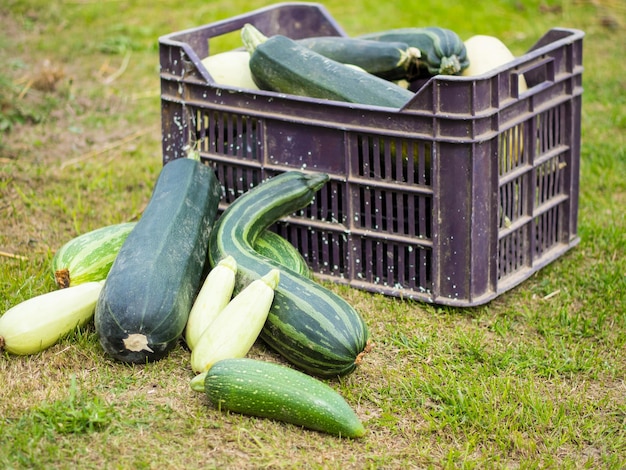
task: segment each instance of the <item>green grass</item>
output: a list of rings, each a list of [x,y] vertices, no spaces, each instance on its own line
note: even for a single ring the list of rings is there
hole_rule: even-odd
[[[356,373],[330,383],[354,407],[369,432],[359,441],[343,440],[288,425],[213,410],[205,397],[190,390],[189,352],[181,345],[159,363],[142,366],[120,365],[104,354],[91,324],[38,355],[28,357],[0,356],[0,467],[5,468],[427,468],[587,468],[620,469],[626,467],[626,256],[626,132],[623,49],[626,38],[623,5],[613,0],[457,2],[331,2],[326,7],[347,32],[354,34],[407,25],[437,25],[453,29],[465,38],[477,33],[497,35],[520,55],[552,26],[574,27],[585,31],[579,231],[581,243],[563,257],[487,305],[466,309],[428,305],[375,295],[340,286],[332,287],[364,314],[376,345]],[[4,65],[0,80],[0,311],[54,287],[49,265],[53,252],[72,237],[100,226],[136,219],[148,200],[161,164],[158,36],[250,11],[260,5],[250,1],[126,2],[8,0],[0,9],[0,59]],[[259,343],[251,353],[252,357],[277,359]],[[232,34],[218,45],[225,49],[239,45]]]

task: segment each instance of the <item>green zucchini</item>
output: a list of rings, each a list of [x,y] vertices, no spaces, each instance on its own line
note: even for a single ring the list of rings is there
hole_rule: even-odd
[[[310,269],[302,255],[290,242],[281,236],[270,230],[264,230],[255,241],[254,246],[255,251],[260,254],[276,261],[285,267],[290,269],[306,277],[312,277]]]
[[[293,364],[309,373],[323,377],[343,375],[353,371],[368,347],[368,330],[365,323],[357,311],[340,296],[310,279],[283,267],[278,263],[257,253],[253,248],[256,238],[265,230],[283,216],[289,215],[310,204],[315,194],[328,180],[328,175],[319,173],[308,174],[298,171],[288,171],[265,181],[240,196],[225,210],[216,223],[212,232],[209,247],[209,259],[212,267],[229,255],[236,259],[238,269],[235,291],[240,290],[248,284],[273,268],[281,269],[281,277],[269,315],[260,336],[268,345]]]
[[[411,47],[402,42],[386,42],[339,36],[324,36],[322,37],[314,37],[297,40],[298,43],[328,58],[341,63],[354,65],[369,73],[388,80],[410,79],[415,75],[421,53],[417,48]]]
[[[358,36],[362,39],[390,42],[403,42],[421,51],[420,65],[425,75],[456,75],[461,73],[469,64],[464,43],[456,33],[448,29],[437,27],[424,27],[420,28],[400,28]]]
[[[362,437],[365,433],[365,428],[355,412],[340,394],[328,385],[308,375],[285,366],[253,359],[226,359],[218,362],[210,368],[208,372],[200,377],[204,379],[204,391],[212,404],[219,409],[247,415],[268,418],[343,437],[354,438]]]
[[[289,38],[281,35],[275,35],[268,38],[248,23],[241,31],[243,43],[251,55],[249,64],[254,81],[261,89],[302,96],[385,107],[402,108],[415,94],[389,81],[327,58]]]
[[[80,235],[66,242],[55,254],[52,261],[52,269],[56,284],[60,289],[91,281],[100,281],[105,279],[119,250],[130,232],[135,226],[136,222],[127,222],[103,227]]]
[[[176,344],[184,329],[194,300],[198,292],[204,272],[209,234],[216,217],[221,188],[213,170],[195,159],[181,158],[166,163],[162,168],[149,202],[141,218],[122,246],[109,272],[95,310],[95,326],[103,349],[115,359],[123,362],[142,363],[161,359]]]

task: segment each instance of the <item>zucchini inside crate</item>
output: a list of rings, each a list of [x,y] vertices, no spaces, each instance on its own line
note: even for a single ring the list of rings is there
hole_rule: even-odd
[[[402,109],[369,106],[218,85],[200,62],[211,53],[211,40],[236,32],[250,22],[266,35],[281,34],[295,39],[327,35],[348,36],[322,5],[311,3],[282,3],[207,25],[160,37],[163,162],[182,157],[191,149],[199,150],[202,159],[214,168],[224,189],[222,210],[238,196],[268,177],[293,169],[328,172],[330,179],[310,207],[279,222],[273,229],[297,246],[318,278],[343,283],[369,291],[445,305],[466,306],[482,305],[517,285],[579,243],[577,232],[582,81],[582,32],[574,29],[552,28],[522,57],[477,77],[437,76],[428,79]],[[517,85],[523,75],[529,89],[521,92]]]

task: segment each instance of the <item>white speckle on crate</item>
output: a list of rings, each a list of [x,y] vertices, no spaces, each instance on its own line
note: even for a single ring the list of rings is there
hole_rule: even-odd
[[[355,260],[355,264],[360,264],[361,260],[358,258]]]
[[[357,276],[358,278],[363,279],[363,277],[362,273],[358,273]]]
[[[328,266],[328,262],[326,261],[324,261],[323,264],[326,268]]]
[[[411,246],[410,246],[406,249],[408,249],[408,252],[412,252],[413,251],[413,247]]]
[[[335,271],[339,269],[339,266],[337,265],[333,265],[333,270]]]
[[[178,90],[178,94],[181,95],[183,94],[183,89],[182,84],[179,83]]]
[[[452,236],[450,236],[450,240],[453,240],[455,238]]]

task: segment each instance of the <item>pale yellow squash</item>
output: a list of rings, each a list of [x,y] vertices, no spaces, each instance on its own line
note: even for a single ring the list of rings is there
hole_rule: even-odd
[[[215,82],[219,84],[232,86],[243,89],[258,90],[258,87],[253,80],[249,65],[250,54],[246,51],[233,50],[209,56],[202,60],[203,65],[211,75]]]

